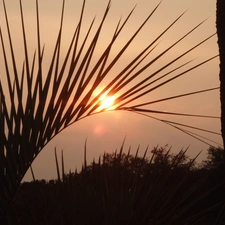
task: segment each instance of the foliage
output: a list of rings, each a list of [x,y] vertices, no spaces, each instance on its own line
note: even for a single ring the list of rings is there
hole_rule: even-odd
[[[8,225],[25,224],[52,224],[56,225],[71,224],[129,224],[127,225],[148,224],[152,225],[171,224],[176,225],[185,224],[200,225],[198,224],[213,225],[218,225],[223,224],[225,217],[220,215],[220,211],[222,206],[222,202],[215,202],[210,193],[217,193],[219,189],[211,188],[208,182],[208,178],[207,170],[196,170],[191,169],[192,165],[188,163],[186,153],[182,154],[182,158],[187,160],[181,160],[177,163],[177,158],[182,151],[173,155],[169,153],[167,148],[163,147],[153,149],[152,151],[155,158],[163,156],[164,160],[169,155],[174,158],[165,168],[164,161],[154,161],[152,157],[148,158],[135,155],[125,154],[122,146],[119,153],[105,154],[97,163],[93,161],[90,165],[84,165],[82,171],[73,173],[65,174],[63,180],[52,180],[48,182],[42,180],[22,184],[8,212]]]
[[[137,154],[134,156],[129,154],[115,152],[115,154],[105,153],[103,157],[103,164],[108,166],[109,167],[120,167],[128,169],[133,171],[133,173],[143,173],[143,170],[155,170],[164,168],[169,169],[187,168],[191,169],[194,168],[195,163],[193,159],[191,159],[185,154],[188,149],[184,151],[183,149],[176,154],[175,153],[171,153],[171,149],[170,147],[169,149],[167,145],[164,147],[156,147],[151,150],[152,155],[150,159],[146,159],[146,155],[148,148],[147,148],[145,153],[145,157],[141,158],[137,156]]]
[[[202,165],[204,168],[212,170],[213,169],[218,169],[222,168],[222,167],[224,163],[224,149],[223,149],[219,147],[213,147],[211,146],[208,150],[207,159],[203,161],[203,165]]]

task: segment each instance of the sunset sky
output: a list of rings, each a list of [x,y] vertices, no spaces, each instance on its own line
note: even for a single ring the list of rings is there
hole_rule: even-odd
[[[72,125],[58,135],[46,146],[33,163],[33,169],[37,179],[50,179],[56,177],[56,173],[54,157],[55,146],[59,155],[63,149],[66,171],[80,169],[83,160],[84,144],[87,138],[87,158],[89,162],[94,158],[96,159],[105,152],[112,152],[120,148],[125,137],[125,152],[131,145],[131,152],[135,152],[139,144],[141,156],[149,144],[149,150],[158,145],[163,146],[167,145],[172,146],[172,151],[176,152],[189,146],[188,154],[193,157],[202,150],[199,160],[204,159],[208,145],[207,145],[168,125],[156,120],[129,112],[118,111],[101,113],[81,120]],[[159,8],[121,59],[109,76],[119,73],[140,51],[152,41],[174,20],[182,13],[187,10],[185,14],[166,35],[161,38],[159,44],[152,53],[152,58],[167,48],[192,28],[208,17],[205,23],[162,58],[158,60],[158,63],[143,73],[144,77],[161,67],[202,40],[215,32],[215,12],[216,0],[163,0]],[[94,57],[98,58],[109,41],[121,16],[123,20],[137,3],[135,10],[120,37],[111,55],[116,54],[159,2],[159,0],[113,0],[108,17],[103,29],[98,47]],[[217,58],[173,82],[160,88],[143,98],[141,103],[180,94],[219,86],[219,62]],[[214,91],[168,101],[152,104],[153,110],[207,115],[220,116],[219,90]],[[55,43],[60,21],[61,0],[40,0],[41,41],[45,46],[44,64],[47,68]],[[82,1],[67,0],[65,7],[65,19],[63,27],[63,36],[62,57],[64,56],[78,19]],[[19,14],[19,5],[12,1],[6,1],[7,9],[15,47],[18,55],[18,65],[22,65],[23,59],[20,55],[22,48]],[[164,119],[170,119],[174,121],[211,130],[220,133],[220,119],[193,118],[161,115],[152,115]],[[32,51],[36,48],[35,6],[35,0],[23,0],[25,21],[27,28],[29,46]],[[215,36],[185,57],[186,61],[194,59],[192,66],[218,54],[217,37]],[[101,19],[108,1],[104,0],[87,0],[84,18],[82,37],[94,16],[96,16],[96,27]],[[208,138],[215,141],[214,145],[223,144],[220,135],[203,134]],[[2,6],[0,2],[0,16],[1,26],[5,27]],[[3,68],[2,53],[0,47],[0,68]],[[30,170],[24,180],[31,179]],[[5,83],[5,78],[1,73],[1,80]],[[104,81],[100,88],[104,88]]]

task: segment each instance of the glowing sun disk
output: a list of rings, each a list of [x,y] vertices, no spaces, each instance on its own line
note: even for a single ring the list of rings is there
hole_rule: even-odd
[[[103,110],[108,110],[113,109],[113,106],[115,102],[115,98],[116,99],[115,95],[108,95],[108,91],[104,92],[106,93],[101,94],[99,98],[98,97],[99,103],[98,101],[99,105],[99,109],[101,110],[105,109]],[[96,96],[100,94],[100,92],[106,87],[102,86],[104,87],[99,88],[94,91],[94,96]]]
[[[103,97],[103,94],[100,98],[101,102],[100,103],[100,108],[102,109],[106,109],[112,107],[115,99],[114,96],[108,96],[104,95]]]
[[[101,108],[103,108],[104,109],[109,107],[113,105],[114,101],[114,97],[112,96],[108,97],[106,97],[102,100],[101,104]]]

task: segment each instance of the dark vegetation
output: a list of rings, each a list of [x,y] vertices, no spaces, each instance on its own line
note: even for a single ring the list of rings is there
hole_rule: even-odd
[[[208,151],[208,158],[200,165],[195,163],[195,159],[188,157],[185,149],[176,154],[171,153],[169,148],[167,147],[154,148],[151,152],[150,158],[133,155],[123,153],[123,147],[120,151],[111,154],[107,153],[100,157],[98,162],[93,161],[90,165],[86,165],[86,161],[80,172],[71,172],[67,174],[62,173],[62,177],[55,180],[38,180],[31,182],[26,182],[22,183],[14,199],[8,209],[7,216],[8,224],[92,224],[102,224],[106,225],[117,224],[150,224],[154,225],[167,224],[211,224],[213,225],[225,223],[225,203],[224,174],[222,170],[223,156],[223,150],[219,148],[210,147]]]

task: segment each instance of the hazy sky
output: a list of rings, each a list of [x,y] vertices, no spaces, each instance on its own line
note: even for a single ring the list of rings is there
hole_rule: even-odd
[[[120,147],[125,136],[125,152],[130,145],[133,153],[140,144],[140,156],[144,152],[148,144],[150,149],[157,145],[161,146],[170,145],[174,153],[189,146],[188,155],[195,156],[200,150],[204,150],[199,159],[203,159],[208,146],[174,128],[159,121],[128,112],[109,112],[89,117],[76,123],[65,130],[51,141],[43,150],[36,159],[33,166],[36,177],[49,179],[57,176],[54,161],[54,147],[56,147],[59,154],[63,149],[66,169],[80,169],[83,159],[84,141],[87,137],[87,156],[89,161],[102,155],[104,151],[113,152]],[[115,74],[144,48],[177,17],[188,8],[182,19],[161,40],[153,54],[154,57],[173,43],[193,27],[205,19],[209,18],[201,27],[173,49],[155,65],[142,75],[145,76],[205,38],[215,32],[215,10],[216,0],[164,0],[156,13],[149,22],[113,71]],[[137,6],[134,13],[120,37],[113,53],[117,52],[125,42],[158,3],[158,0],[113,0],[109,15],[102,34],[100,43],[94,57],[98,57],[109,40],[121,15],[123,19],[137,3]],[[219,86],[219,63],[218,58],[191,72],[178,80],[155,91],[150,95],[144,98],[143,101],[159,99],[178,94]],[[220,116],[219,90],[211,92],[154,104],[153,109],[157,110],[175,112],[199,114]],[[61,0],[39,0],[40,8],[42,43],[45,43],[45,57],[46,69],[54,46],[59,25]],[[66,2],[62,52],[62,57],[65,52],[77,21],[82,1],[68,0]],[[6,1],[16,50],[19,56],[22,46],[20,42],[21,38],[19,28],[19,8],[15,1]],[[32,50],[36,42],[35,31],[35,0],[23,0],[29,44]],[[217,37],[215,36],[185,58],[188,60],[196,59],[196,64],[218,53],[217,42]],[[104,0],[87,1],[83,30],[88,27],[92,18],[96,15],[96,25],[100,20],[108,1]],[[220,120],[192,118],[159,116],[163,118],[220,132]],[[220,136],[203,134],[219,143],[223,143]],[[1,2],[0,7],[0,20],[4,20]],[[0,51],[0,68],[2,68],[2,56]],[[22,62],[23,58],[18,56],[18,64]],[[25,179],[30,179],[30,170]],[[1,74],[1,79],[4,83],[4,78]]]

